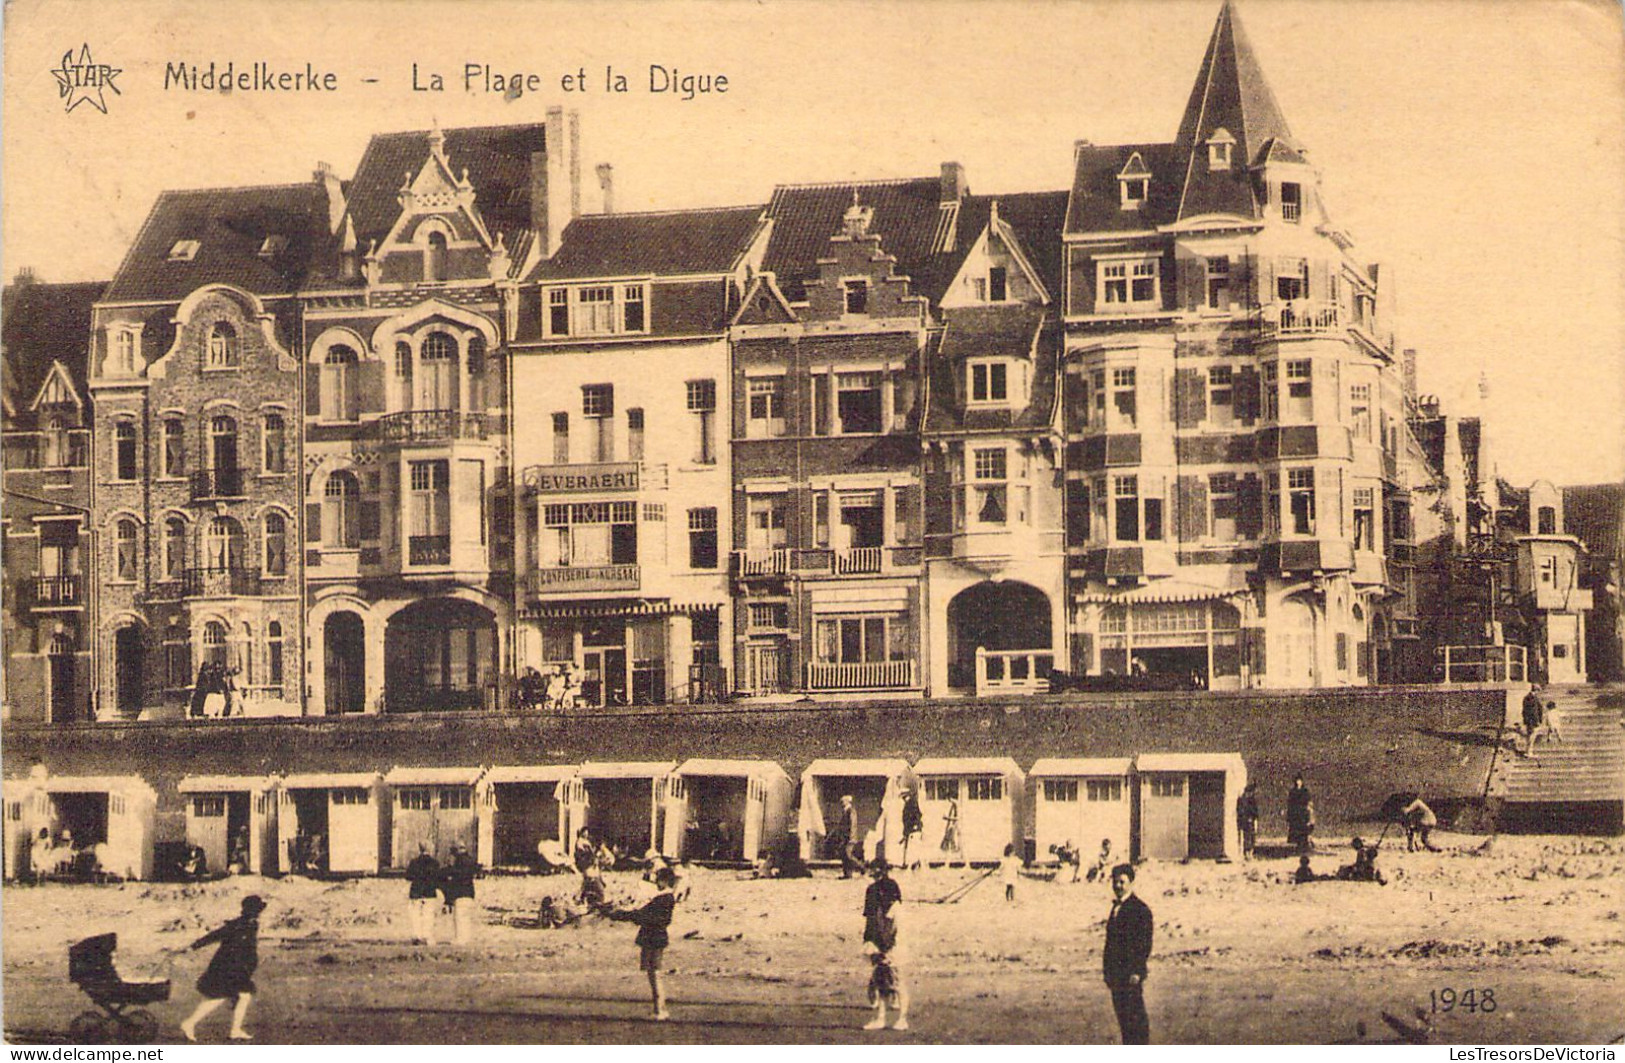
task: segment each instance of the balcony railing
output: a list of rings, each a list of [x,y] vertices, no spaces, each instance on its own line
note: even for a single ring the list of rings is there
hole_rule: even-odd
[[[638,590],[640,586],[641,568],[637,563],[587,566],[567,566],[540,568],[530,574],[528,582],[532,595],[567,592]]]
[[[39,576],[36,580],[35,607],[66,606],[74,606],[82,603],[82,577],[78,575]]]
[[[840,575],[872,575],[895,569],[916,568],[923,562],[923,546],[879,546],[838,549],[824,548],[798,549],[791,551],[790,566],[797,574],[811,576]]]
[[[976,691],[978,695],[1011,693],[1028,694],[1048,692],[1049,678],[1053,668],[1053,653],[1049,650],[990,651],[978,646],[976,654]]]
[[[1339,329],[1339,309],[1336,305],[1301,301],[1269,305],[1263,309],[1262,330],[1265,335],[1288,335],[1295,336],[1331,333]]]
[[[841,575],[852,574],[872,574],[881,572],[883,553],[883,547],[857,547],[836,551],[834,557],[836,573]]]
[[[1436,670],[1444,683],[1478,683],[1523,682],[1527,677],[1527,652],[1525,647],[1517,645],[1489,645],[1485,646],[1443,646],[1436,650]]]
[[[191,479],[193,501],[225,498],[239,498],[244,496],[243,473],[240,468],[219,468],[193,472]]]
[[[171,576],[154,583],[146,598],[150,600],[176,600],[184,598],[213,597],[252,597],[260,595],[262,587],[261,574],[258,570],[238,567],[226,568],[195,568],[182,570],[179,575]]]
[[[812,662],[807,663],[807,689],[812,690],[844,691],[906,689],[915,686],[915,666],[912,660],[846,663]]]
[[[768,577],[782,577],[789,572],[789,550],[782,548],[773,549],[749,549],[733,551],[734,573],[737,578]]]
[[[425,536],[410,536],[408,540],[409,552],[409,565],[416,566],[447,565],[451,562],[450,535],[427,535]]]
[[[436,442],[460,439],[483,440],[487,437],[487,419],[484,414],[449,409],[411,410],[380,417],[380,433],[385,442]]]

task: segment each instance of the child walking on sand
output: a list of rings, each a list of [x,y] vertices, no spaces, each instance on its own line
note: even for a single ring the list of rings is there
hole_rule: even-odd
[[[1014,844],[1007,844],[1000,862],[999,869],[1005,892],[1005,900],[1012,903],[1015,899],[1015,892],[1023,862],[1017,852]]]
[[[640,967],[647,975],[652,997],[652,1020],[665,1021],[670,1018],[662,979],[663,955],[669,943],[669,928],[676,904],[675,889],[677,877],[670,867],[662,867],[655,874],[654,883],[658,890],[657,895],[641,908],[633,910],[614,910],[604,913],[612,920],[634,922],[640,926],[635,940],[640,949]]]
[[[219,947],[196,985],[198,991],[204,998],[191,1015],[179,1025],[187,1041],[196,1041],[196,1025],[229,998],[236,998],[229,1035],[232,1040],[252,1040],[243,1025],[256,988],[252,979],[257,966],[258,917],[267,905],[258,895],[250,895],[241,901],[241,915],[195,941],[187,948],[195,950],[212,943],[218,943]]]

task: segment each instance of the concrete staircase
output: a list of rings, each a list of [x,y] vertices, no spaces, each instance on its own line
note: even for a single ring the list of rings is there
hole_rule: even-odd
[[[1556,702],[1561,738],[1541,737],[1531,757],[1524,757],[1508,746],[1499,752],[1489,778],[1488,796],[1510,813],[1517,810],[1508,806],[1544,806],[1553,811],[1576,810],[1583,806],[1616,821],[1625,801],[1625,692],[1617,688],[1575,687],[1549,687],[1541,693],[1544,700]],[[1522,749],[1524,740],[1509,729],[1507,735]]]

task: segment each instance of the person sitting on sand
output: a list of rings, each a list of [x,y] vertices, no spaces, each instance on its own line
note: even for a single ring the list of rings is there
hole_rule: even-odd
[[[1081,853],[1075,845],[1069,839],[1061,845],[1050,845],[1049,852],[1056,857],[1060,868],[1057,875],[1057,879],[1070,867],[1070,883],[1077,883],[1081,876]]]
[[[42,827],[33,841],[30,851],[30,864],[36,881],[55,873],[58,856],[49,829]]]
[[[1112,865],[1112,847],[1110,838],[1102,838],[1101,847],[1096,860],[1088,872],[1086,877],[1088,882],[1107,881],[1109,869]]]
[[[1361,837],[1357,836],[1350,841],[1354,855],[1353,864],[1341,866],[1336,873],[1337,879],[1345,881],[1374,882],[1380,885],[1386,885],[1386,880],[1376,866],[1377,847],[1373,845],[1367,846]]]
[[[1323,878],[1312,870],[1309,855],[1300,855],[1299,863],[1293,875],[1293,884],[1301,884],[1312,883]]]

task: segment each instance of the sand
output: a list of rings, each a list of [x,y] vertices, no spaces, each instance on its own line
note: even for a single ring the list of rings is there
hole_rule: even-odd
[[[1099,971],[1108,887],[1024,879],[1012,905],[992,879],[955,904],[927,904],[979,873],[958,868],[898,874],[907,901],[901,925],[915,1001],[911,1032],[864,1032],[867,965],[860,953],[862,882],[822,871],[812,880],[744,881],[731,872],[693,869],[667,954],[673,1021],[651,1024],[631,926],[592,918],[565,930],[522,929],[544,894],[572,892],[571,877],[495,876],[478,882],[482,919],[475,945],[426,947],[408,941],[405,883],[399,879],[313,880],[243,878],[196,885],[8,887],[4,892],[4,1024],[9,1041],[63,1041],[69,1020],[89,1003],[65,977],[68,941],[112,929],[120,933],[119,965],[130,976],[158,970],[175,979],[172,1000],[152,1006],[168,1042],[198,998],[192,985],[208,959],[207,949],[165,964],[163,950],[185,944],[237,912],[241,896],[257,891],[267,899],[251,1028],[269,1043],[520,1042],[1115,1042],[1118,1034]],[[1137,890],[1155,912],[1156,940],[1146,992],[1154,1041],[1176,1043],[1397,1041],[1385,1011],[1437,1043],[1596,1043],[1625,1033],[1624,841],[1565,838],[1438,836],[1444,853],[1409,854],[1388,844],[1380,861],[1390,885],[1335,882],[1288,885],[1294,861],[1283,857],[1239,864],[1144,864]],[[1457,1008],[1416,1019],[1434,992],[1491,992],[1495,1010]],[[649,888],[631,873],[609,875],[611,895],[629,903]],[[224,1039],[226,1011],[205,1023],[203,1040]],[[1331,872],[1344,856],[1327,848],[1316,869]]]

